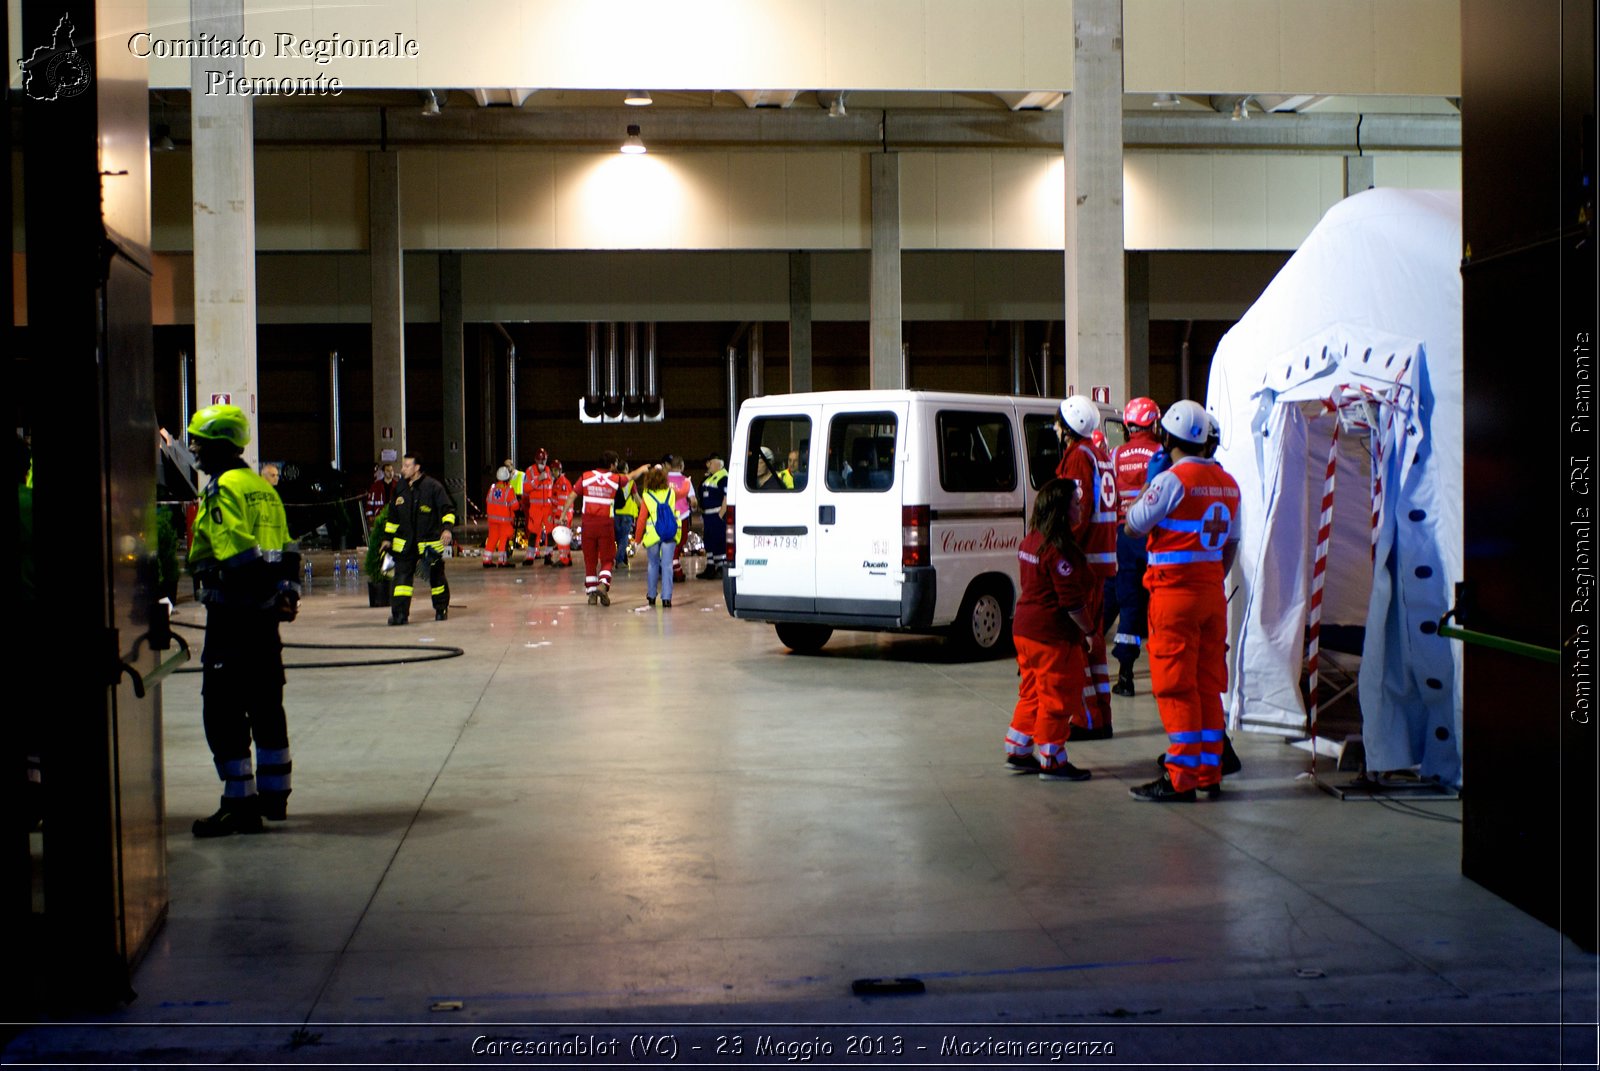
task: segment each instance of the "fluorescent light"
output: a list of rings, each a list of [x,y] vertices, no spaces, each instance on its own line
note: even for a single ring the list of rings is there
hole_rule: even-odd
[[[627,128],[627,135],[619,150],[625,154],[644,154],[647,149],[640,135],[640,126],[629,124]]]
[[[653,100],[648,91],[640,90],[632,90],[627,92],[624,98],[624,104],[632,106],[648,106],[653,104]]]

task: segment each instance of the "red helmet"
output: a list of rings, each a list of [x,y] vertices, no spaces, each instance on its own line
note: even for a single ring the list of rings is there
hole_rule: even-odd
[[[1123,415],[1124,423],[1131,427],[1150,428],[1160,420],[1161,410],[1153,400],[1147,397],[1137,397],[1130,400],[1124,408]]]
[[[562,464],[559,459],[550,461],[550,468],[554,471],[562,471]]]
[[[548,457],[547,449],[541,447],[536,451],[535,458],[535,463],[542,465],[547,463]]]
[[[1108,441],[1103,431],[1097,429],[1092,434],[1090,438],[1093,445],[1097,448],[1103,451],[1109,451],[1109,446]]]

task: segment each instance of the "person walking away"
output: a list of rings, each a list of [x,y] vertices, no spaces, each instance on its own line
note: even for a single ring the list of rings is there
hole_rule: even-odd
[[[707,561],[699,576],[700,580],[717,580],[722,578],[725,567],[727,540],[727,530],[725,518],[727,470],[724,466],[724,459],[713,453],[705,459],[706,477],[702,480],[698,498],[702,512],[702,522]]]
[[[192,834],[201,839],[263,831],[262,820],[285,821],[293,766],[283,701],[284,673],[279,625],[296,617],[300,593],[298,548],[290,537],[284,507],[276,491],[244,462],[241,453],[250,440],[249,419],[238,406],[219,404],[196,411],[187,429],[202,470],[210,477],[196,515],[188,563],[200,586],[207,617],[202,663],[202,716],[206,737],[223,789],[218,811],[193,823]]]
[[[684,461],[681,456],[673,455],[669,459],[666,477],[674,496],[680,536],[673,547],[672,576],[675,583],[687,580],[682,563],[682,555],[684,543],[683,532],[687,529],[690,516],[696,504],[692,481],[683,473]]]
[[[513,470],[503,465],[496,471],[496,478],[486,493],[485,504],[488,521],[488,532],[482,564],[484,568],[503,567],[512,564],[509,559],[508,552],[514,529],[514,517],[520,503],[512,487]]]
[[[613,526],[618,558],[622,568],[631,570],[631,560],[636,544],[633,538],[640,513],[640,480],[628,480],[613,498]]]
[[[552,533],[557,526],[565,525],[570,529],[574,517],[569,503],[573,490],[572,481],[564,475],[562,463],[559,459],[552,459],[550,466],[551,471],[550,506],[544,524],[546,530]],[[570,567],[572,562],[570,541],[566,546],[555,544],[552,538],[552,549],[545,560],[558,567]]]
[[[1159,406],[1147,396],[1131,399],[1124,408],[1123,420],[1130,433],[1127,441],[1114,451],[1112,464],[1117,494],[1117,570],[1105,601],[1105,622],[1117,622],[1111,653],[1118,663],[1118,677],[1112,688],[1113,694],[1128,697],[1134,696],[1133,667],[1148,631],[1147,620],[1148,596],[1143,584],[1146,562],[1145,540],[1128,533],[1122,526],[1129,506],[1138,499],[1145,485],[1151,460],[1162,448],[1154,432],[1161,415]]]
[[[1082,511],[1081,497],[1074,481],[1058,478],[1047,481],[1035,500],[1029,530],[1018,551],[1020,591],[1013,622],[1013,635],[1020,676],[1018,698],[1005,742],[1007,768],[1016,773],[1037,772],[1042,780],[1086,781],[1092,774],[1069,763],[1066,744],[1075,731],[1070,716],[1082,708],[1083,678],[1094,621],[1088,611],[1088,595],[1097,584],[1081,549],[1072,541],[1073,518]]]
[[[1224,580],[1237,553],[1240,494],[1236,482],[1215,461],[1202,457],[1210,426],[1208,415],[1198,403],[1184,399],[1170,407],[1160,421],[1172,467],[1151,481],[1140,498],[1128,510],[1126,529],[1133,535],[1148,535],[1149,647],[1152,688],[1169,742],[1162,777],[1129,790],[1134,799],[1157,802],[1194,801],[1197,789],[1220,791],[1226,722],[1221,697],[1227,686],[1226,648],[1227,620]]]
[[[674,549],[682,541],[684,529],[676,507],[675,493],[670,485],[669,474],[657,466],[644,474],[640,499],[641,507],[636,536],[647,557],[647,603],[654,607],[659,587],[663,608],[671,608],[675,579],[672,564]],[[663,535],[670,527],[671,535]]]
[[[453,501],[442,484],[424,472],[416,455],[409,453],[402,457],[401,481],[386,523],[386,538],[380,547],[380,551],[392,550],[395,560],[389,626],[402,626],[408,624],[415,575],[420,565],[426,572],[436,621],[447,620],[449,592],[444,563],[443,548],[451,545],[455,518]]]
[[[1056,473],[1057,477],[1074,480],[1084,500],[1081,515],[1073,526],[1073,540],[1084,552],[1091,575],[1098,580],[1087,597],[1090,619],[1098,623],[1103,617],[1104,582],[1116,575],[1116,489],[1110,461],[1092,445],[1092,436],[1101,424],[1097,405],[1084,395],[1074,395],[1061,403],[1055,426],[1064,448]],[[1091,629],[1091,645],[1082,714],[1074,716],[1074,738],[1082,740],[1108,739],[1113,735],[1110,677],[1103,630]]]
[[[610,584],[617,549],[613,519],[614,499],[618,490],[630,480],[645,472],[649,466],[642,466],[626,474],[620,473],[620,463],[616,451],[608,450],[602,454],[600,467],[584,472],[570,496],[567,508],[570,515],[581,499],[583,506],[582,549],[585,566],[585,587],[588,605],[610,605]]]

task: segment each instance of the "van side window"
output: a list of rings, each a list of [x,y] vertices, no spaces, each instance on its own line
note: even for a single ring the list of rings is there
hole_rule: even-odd
[[[1029,478],[1032,489],[1036,491],[1054,476],[1061,454],[1060,440],[1054,429],[1054,414],[1025,414],[1023,424],[1024,435],[1028,448],[1028,462]]]
[[[897,416],[891,412],[841,414],[834,417],[829,428],[826,486],[831,491],[879,491],[889,489],[894,483],[898,428]]]
[[[939,469],[942,489],[954,492],[1004,492],[1014,490],[1017,485],[1017,469],[1009,417],[1001,413],[965,411],[939,411],[936,420],[940,446]]]
[[[811,421],[807,416],[762,416],[751,421],[746,448],[744,485],[747,490],[759,492],[792,492],[804,490],[808,481],[811,435]]]

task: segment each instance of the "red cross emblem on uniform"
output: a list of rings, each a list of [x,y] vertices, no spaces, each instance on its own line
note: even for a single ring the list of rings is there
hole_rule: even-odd
[[[1229,529],[1229,516],[1227,508],[1218,502],[1209,509],[1202,523],[1202,543],[1208,549],[1213,549],[1221,544]]]

